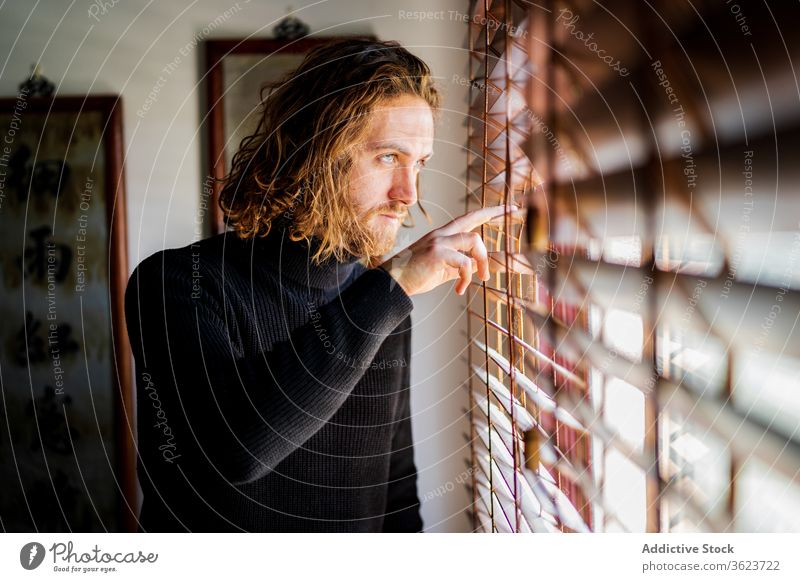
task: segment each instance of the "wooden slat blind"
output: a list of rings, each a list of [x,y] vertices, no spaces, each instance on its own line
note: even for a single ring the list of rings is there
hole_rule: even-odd
[[[731,6],[711,0],[640,2],[473,0],[469,32],[471,96],[468,121],[466,209],[512,203],[525,210],[506,214],[505,224],[481,228],[493,267],[490,281],[473,283],[466,294],[474,530],[494,532],[611,531],[797,531],[800,526],[800,248],[800,169],[800,89],[793,64],[800,61],[800,45],[781,27],[796,21],[800,11],[794,3]]]

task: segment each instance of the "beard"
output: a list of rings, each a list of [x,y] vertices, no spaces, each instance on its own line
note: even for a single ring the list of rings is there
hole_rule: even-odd
[[[399,229],[408,213],[407,207],[402,204],[388,204],[370,210],[358,217],[353,219],[353,231],[359,235],[353,238],[353,251],[355,255],[364,259],[370,264],[375,264],[384,255],[390,252],[394,247]],[[390,214],[398,215],[400,218],[396,220],[389,220],[379,215]]]

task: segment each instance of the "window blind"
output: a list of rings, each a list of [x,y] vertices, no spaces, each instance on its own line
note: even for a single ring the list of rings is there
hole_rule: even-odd
[[[793,3],[751,5],[701,1],[622,2],[478,0],[469,4],[470,103],[468,121],[466,209],[513,203],[525,210],[506,214],[504,223],[480,229],[490,255],[492,279],[471,284],[467,294],[467,314],[472,510],[473,529],[490,532],[675,531],[797,531],[800,526],[800,199],[800,170],[795,162],[800,146],[800,91],[793,64],[800,61],[800,45],[781,29],[800,15]]]

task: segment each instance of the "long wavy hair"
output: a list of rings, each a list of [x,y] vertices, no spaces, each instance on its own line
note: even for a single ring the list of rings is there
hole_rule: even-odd
[[[396,42],[351,38],[324,45],[310,51],[298,68],[279,81],[264,85],[260,94],[259,120],[255,132],[243,139],[232,161],[231,170],[223,180],[219,201],[226,223],[242,238],[266,236],[275,223],[287,227],[292,240],[319,240],[312,258],[317,264],[332,257],[340,261],[369,246],[369,232],[357,219],[355,208],[348,193],[348,178],[352,163],[352,148],[366,133],[371,112],[384,101],[407,94],[424,98],[436,116],[440,105],[440,95],[434,85],[429,67]]]

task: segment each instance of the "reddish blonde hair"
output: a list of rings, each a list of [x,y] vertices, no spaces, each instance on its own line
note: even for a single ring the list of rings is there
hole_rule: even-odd
[[[348,178],[352,164],[351,149],[367,131],[369,117],[378,104],[406,94],[421,97],[437,114],[441,100],[427,65],[394,41],[383,42],[364,39],[347,39],[322,46],[309,52],[299,67],[279,82],[266,85],[262,90],[258,124],[254,132],[243,140],[233,158],[230,172],[224,179],[219,201],[226,223],[243,238],[266,236],[274,223],[285,223],[293,240],[310,239],[316,235],[320,242],[313,260],[319,262],[332,257],[342,261],[348,254],[357,255],[369,234],[354,218],[355,212],[347,192]]]

